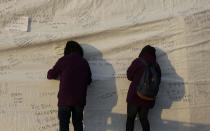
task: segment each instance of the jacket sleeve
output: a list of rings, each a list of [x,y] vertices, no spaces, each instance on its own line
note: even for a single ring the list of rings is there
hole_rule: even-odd
[[[161,83],[161,69],[158,63],[157,64],[157,69],[160,80]],[[160,84],[160,83],[159,82],[159,84]]]
[[[161,81],[161,71],[160,67],[158,63],[156,63],[156,67],[159,79],[158,87],[160,85]],[[159,88],[156,88],[155,92],[155,96],[158,94]]]
[[[89,64],[88,65],[88,85],[90,85],[92,81],[92,75],[91,70]]]
[[[47,78],[50,79],[59,79],[59,77],[61,73],[61,59],[59,59],[53,67],[54,68],[52,68],[48,71]]]
[[[127,71],[127,76],[128,80],[133,81],[133,79],[135,75],[135,73],[138,68],[137,63],[137,59],[135,59],[128,68]]]

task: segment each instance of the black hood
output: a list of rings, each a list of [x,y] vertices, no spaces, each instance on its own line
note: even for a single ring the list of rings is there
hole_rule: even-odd
[[[139,57],[144,58],[147,62],[152,63],[156,62],[156,53],[155,55],[156,49],[155,48],[149,45],[146,45],[142,50],[139,55]]]

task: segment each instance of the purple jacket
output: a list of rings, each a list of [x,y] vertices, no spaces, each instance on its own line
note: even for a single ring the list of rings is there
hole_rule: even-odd
[[[137,106],[143,106],[148,108],[152,108],[154,106],[155,102],[155,100],[151,101],[146,100],[142,99],[137,95],[136,91],[136,87],[138,84],[143,73],[145,66],[140,59],[140,57],[144,58],[144,60],[146,60],[148,64],[156,62],[156,59],[150,55],[143,55],[145,56],[141,56],[135,59],[129,67],[127,71],[127,77],[131,82],[128,92],[127,97],[127,103],[129,103],[133,104]],[[161,73],[160,68],[158,63],[157,62],[159,72],[161,76]]]
[[[88,63],[83,57],[76,53],[72,53],[72,54],[61,57],[56,63],[53,68],[48,71],[47,79],[60,79],[60,85],[58,95],[58,106],[84,106],[86,103],[87,86],[91,83],[92,79],[91,78],[91,73],[90,68]]]

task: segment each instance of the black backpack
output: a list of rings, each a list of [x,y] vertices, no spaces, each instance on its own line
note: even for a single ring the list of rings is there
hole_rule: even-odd
[[[158,68],[156,63],[155,63],[148,65],[146,61],[145,60],[141,58],[142,59],[140,59],[145,66],[144,71],[139,82],[139,83],[137,87],[137,95],[142,98],[148,100],[154,100],[157,94],[159,89],[160,79],[160,74],[158,72],[157,68]]]

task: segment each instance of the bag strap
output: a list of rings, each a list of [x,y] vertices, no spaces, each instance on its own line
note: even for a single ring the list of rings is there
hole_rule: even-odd
[[[145,66],[148,67],[149,66],[147,62],[142,58],[140,58],[140,59]]]
[[[157,66],[156,62],[153,63],[149,65],[146,61],[145,59],[141,58],[140,57],[141,62],[147,67],[151,67],[149,66],[154,65],[156,67]]]

